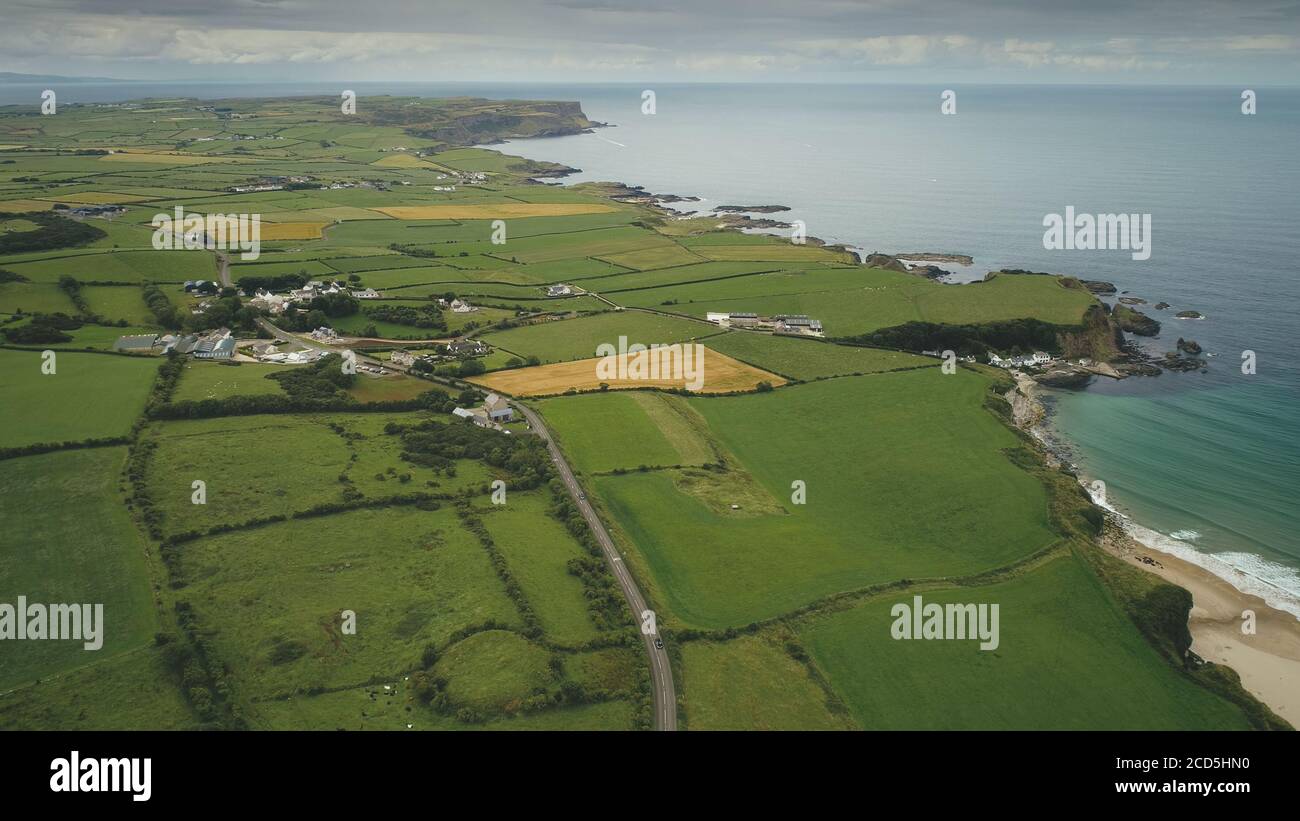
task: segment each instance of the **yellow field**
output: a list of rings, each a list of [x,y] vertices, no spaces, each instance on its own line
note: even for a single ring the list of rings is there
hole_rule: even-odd
[[[614,206],[602,204],[570,203],[493,203],[489,204],[461,204],[386,207],[370,209],[401,220],[465,219],[472,220],[579,215],[610,212],[617,210]]]
[[[597,375],[598,357],[576,361],[495,372],[467,380],[494,390],[516,396],[541,396],[561,394],[571,388],[578,391],[597,389],[602,382],[607,382],[611,390],[649,387],[670,388],[685,387],[685,379],[636,380],[626,379],[600,379]],[[763,380],[774,386],[785,384],[785,379],[738,361],[706,347],[703,362],[703,382],[699,393],[722,393],[752,390]]]
[[[322,228],[331,223],[311,222],[281,222],[275,223],[261,222],[261,239],[269,241],[278,240],[298,240],[319,239],[322,235]]]
[[[28,212],[50,210],[53,208],[54,203],[37,200],[25,199],[17,199],[13,200],[0,200],[0,212],[7,212],[11,213],[20,212]]]
[[[13,144],[0,144],[0,151],[20,149],[26,147],[25,145]]]
[[[79,204],[111,204],[139,202],[158,198],[145,196],[107,192],[81,192],[63,195],[56,197],[42,197],[41,199],[56,202]]]

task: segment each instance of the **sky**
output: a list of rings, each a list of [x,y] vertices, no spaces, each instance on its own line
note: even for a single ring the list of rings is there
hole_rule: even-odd
[[[0,0],[0,71],[172,81],[318,80],[322,81],[763,82],[1078,83],[1300,85],[1300,0],[701,0],[155,0]]]

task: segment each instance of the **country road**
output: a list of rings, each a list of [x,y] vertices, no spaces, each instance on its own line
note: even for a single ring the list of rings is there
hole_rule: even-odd
[[[534,432],[545,441],[567,489],[595,535],[633,613],[635,620],[640,620],[640,614],[647,609],[645,601],[606,529],[580,488],[569,465],[538,414],[521,404],[512,402],[524,415]],[[675,690],[667,650],[654,647],[654,636],[642,634],[651,665],[651,680],[654,699],[654,725],[656,730],[676,730],[677,718]]]
[[[532,431],[546,442],[549,451],[565,485],[598,541],[610,567],[631,609],[635,621],[640,622],[642,612],[647,609],[645,600],[603,524],[582,491],[567,461],[539,415],[531,409],[514,400],[507,398],[511,406],[518,409],[527,420]],[[651,665],[651,678],[654,706],[654,727],[658,730],[677,730],[676,695],[667,650],[654,647],[655,636],[642,634]],[[263,318],[258,318],[257,323],[279,340],[295,342],[316,350],[337,353],[333,348],[312,343],[277,327]],[[366,360],[390,369],[405,372],[407,368],[358,355],[358,361]],[[456,380],[450,380],[448,384],[466,384]]]

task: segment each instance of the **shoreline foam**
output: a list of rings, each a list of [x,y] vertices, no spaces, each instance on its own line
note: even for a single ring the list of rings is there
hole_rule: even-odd
[[[1194,598],[1188,625],[1193,638],[1192,651],[1205,660],[1231,667],[1239,675],[1245,688],[1294,726],[1300,727],[1300,600],[1289,591],[1187,543],[1141,525],[1099,496],[1086,479],[1079,480],[1095,503],[1109,513],[1100,545],[1114,556],[1188,590]],[[1048,430],[1048,415],[1038,397],[1038,384],[1022,374],[1015,374],[1017,386],[1009,395],[1016,423],[1043,445],[1050,463],[1073,465],[1058,449],[1059,430]],[[1244,614],[1248,611],[1255,615],[1255,634],[1243,633]],[[1261,563],[1269,560],[1250,555]]]

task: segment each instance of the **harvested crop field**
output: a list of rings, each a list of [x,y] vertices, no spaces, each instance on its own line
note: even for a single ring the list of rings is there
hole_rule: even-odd
[[[390,207],[370,209],[397,219],[407,220],[462,219],[470,220],[559,216],[567,216],[611,212],[617,210],[614,206],[596,203],[493,203],[489,204],[459,204]]]
[[[261,239],[269,241],[276,240],[296,240],[317,239],[321,237],[323,229],[328,223],[312,222],[285,222],[275,223],[263,222],[261,226]]]
[[[490,389],[517,396],[544,396],[562,394],[571,389],[578,391],[597,389],[603,381],[611,390],[652,387],[657,388],[681,388],[686,386],[686,378],[652,379],[635,379],[599,378],[597,369],[600,357],[569,362],[496,372],[469,380]],[[786,382],[781,377],[743,363],[705,347],[703,362],[703,381],[699,393],[724,393],[753,390],[762,381],[775,387]]]

